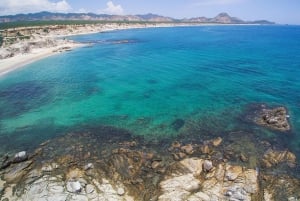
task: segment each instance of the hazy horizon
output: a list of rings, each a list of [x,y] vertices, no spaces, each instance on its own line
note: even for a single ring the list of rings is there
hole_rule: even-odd
[[[29,0],[25,1],[17,0],[0,0],[0,16],[18,14],[25,13],[23,14],[45,11],[67,13],[87,13],[106,14],[129,15],[144,14],[151,13],[179,19],[204,16],[210,18],[214,17],[220,13],[225,12],[233,17],[237,17],[246,21],[261,20],[266,20],[275,22],[281,24],[300,24],[300,12],[297,11],[300,9],[300,1],[296,0],[290,0],[286,1],[280,0],[275,2],[270,0],[261,1],[257,0],[188,0],[184,1],[180,0],[166,0],[163,2],[156,0],[151,1],[141,0],[134,2],[131,0],[114,0],[110,1],[94,0],[90,0],[88,4],[82,0]]]

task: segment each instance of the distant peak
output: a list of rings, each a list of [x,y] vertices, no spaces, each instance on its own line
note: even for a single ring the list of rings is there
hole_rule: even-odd
[[[220,13],[216,16],[219,17],[229,17],[231,16],[227,13],[225,12],[221,12],[223,13]]]

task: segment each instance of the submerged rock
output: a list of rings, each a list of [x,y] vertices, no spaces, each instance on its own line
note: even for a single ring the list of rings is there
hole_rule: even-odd
[[[183,119],[178,119],[174,120],[171,124],[172,128],[177,131],[184,126],[185,122]]]
[[[262,164],[266,167],[269,168],[277,165],[281,163],[285,163],[290,167],[292,168],[296,166],[296,157],[293,153],[286,150],[282,151],[270,149],[268,149],[265,153],[262,160]]]
[[[295,178],[292,178],[288,176],[284,175],[265,175],[263,184],[264,190],[264,195],[265,201],[277,201],[288,200],[288,201],[292,200],[296,200],[296,201],[300,199],[300,180]]]
[[[217,138],[212,140],[212,145],[216,147],[220,145],[222,142],[222,138],[220,137]]]

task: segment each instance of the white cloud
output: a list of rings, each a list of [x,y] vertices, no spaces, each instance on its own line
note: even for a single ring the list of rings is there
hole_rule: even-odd
[[[218,5],[228,5],[242,2],[243,1],[245,0],[200,0],[196,2],[195,5],[198,6],[203,6]]]
[[[50,0],[0,0],[0,11],[1,15],[5,15],[23,13],[38,12],[42,11],[61,12],[67,12],[73,9],[71,7],[66,0],[62,0],[54,2]]]
[[[78,9],[77,13],[87,13],[89,12],[85,9],[83,8],[79,8],[81,9]]]
[[[120,15],[124,14],[124,10],[121,5],[115,5],[112,1],[108,1],[106,5],[108,6],[103,10],[99,12],[105,13],[108,14],[110,14]]]

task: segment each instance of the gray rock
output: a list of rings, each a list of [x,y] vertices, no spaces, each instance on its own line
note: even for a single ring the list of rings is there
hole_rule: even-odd
[[[68,192],[74,193],[78,193],[80,192],[82,187],[81,186],[80,182],[78,181],[68,181],[66,187]]]

